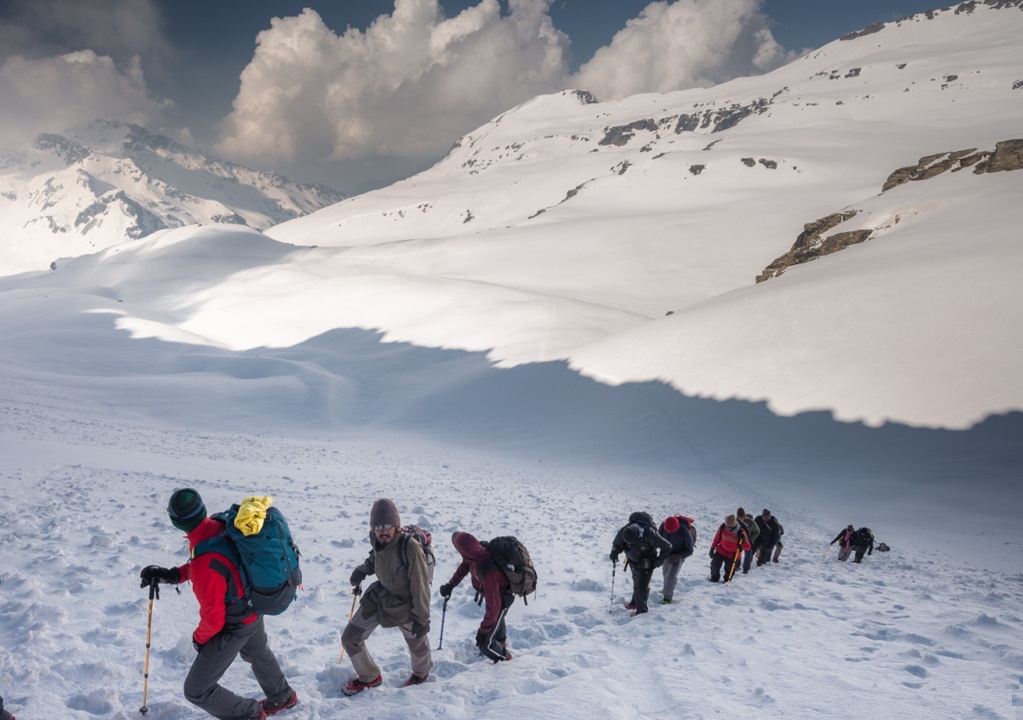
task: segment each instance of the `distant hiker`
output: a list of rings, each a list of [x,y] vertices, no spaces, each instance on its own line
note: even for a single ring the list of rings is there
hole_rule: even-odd
[[[874,544],[874,536],[872,531],[866,527],[861,527],[856,533],[856,547],[854,563],[861,563],[864,554],[868,555],[872,555]]]
[[[736,512],[736,518],[746,531],[752,549],[743,551],[742,570],[743,574],[748,574],[755,554],[753,548],[757,547],[757,540],[760,534],[760,529],[752,515],[747,514],[743,507],[739,507]]]
[[[365,640],[378,626],[399,628],[410,651],[412,672],[404,686],[421,684],[427,680],[432,664],[428,634],[430,629],[430,574],[426,555],[419,541],[409,533],[403,533],[397,506],[390,499],[382,498],[373,503],[370,515],[370,530],[371,549],[367,560],[352,572],[350,579],[355,594],[361,593],[361,583],[369,575],[375,574],[377,579],[362,595],[360,609],[349,622],[342,635],[342,645],[349,656],[357,675],[346,683],[341,691],[349,696],[382,684],[381,672],[365,645]]]
[[[876,549],[880,552],[889,552],[891,549],[886,543],[882,542],[880,543],[879,543]]]
[[[16,720],[16,718],[8,711],[4,709],[4,702],[2,697],[0,697],[0,720]]]
[[[781,552],[783,548],[783,543],[780,538],[784,535],[784,529],[780,522],[778,524],[778,536],[779,538],[776,543],[774,553],[772,558],[772,562],[779,563],[779,557]]]
[[[839,541],[839,551],[837,559],[841,561],[847,560],[850,554],[856,547],[856,532],[853,525],[849,524],[848,526],[839,532],[829,545],[833,545]]]
[[[733,564],[737,558],[737,552],[740,548],[745,551],[749,551],[751,547],[746,531],[739,523],[735,515],[728,515],[723,523],[719,527],[712,542],[710,553],[711,561],[710,565],[711,575],[709,580],[715,583],[722,579],[722,566],[724,571],[724,578],[726,582],[731,577],[733,570]]]
[[[674,515],[666,518],[661,524],[658,529],[659,534],[671,544],[671,550],[661,566],[663,579],[662,604],[668,604],[672,602],[679,572],[684,561],[693,554],[695,544],[693,519],[682,515]]]
[[[190,581],[199,605],[200,621],[191,638],[197,655],[184,681],[184,694],[187,700],[215,718],[260,720],[295,705],[298,701],[297,694],[289,685],[274,654],[269,647],[263,617],[245,604],[242,578],[237,565],[225,555],[217,552],[206,552],[195,555],[196,547],[200,542],[218,537],[225,529],[224,521],[207,516],[206,508],[198,492],[190,487],[174,491],[168,504],[168,512],[172,526],[186,533],[192,559],[179,567],[166,568],[150,565],[141,570],[141,587],[147,587],[159,583],[175,584]],[[238,655],[247,663],[267,698],[261,701],[241,697],[219,685],[220,680]]]
[[[475,642],[483,656],[495,662],[511,660],[511,654],[507,648],[506,615],[515,598],[509,588],[509,582],[504,572],[495,564],[489,551],[471,534],[464,532],[454,532],[452,538],[453,545],[461,556],[461,561],[448,583],[442,584],[439,590],[441,597],[449,598],[453,590],[468,574],[478,602],[482,601],[485,607],[483,619],[476,634]]]
[[[655,526],[652,516],[644,512],[635,512],[630,515],[629,523],[620,529],[613,540],[610,558],[613,563],[617,563],[620,553],[624,552],[632,572],[633,584],[633,595],[626,608],[632,610],[632,617],[648,612],[649,587],[654,569],[662,565],[672,548],[671,544],[659,534]]]
[[[762,566],[770,560],[773,549],[781,534],[780,525],[768,509],[764,509],[761,515],[755,519],[760,531],[753,550],[757,553],[757,567]]]

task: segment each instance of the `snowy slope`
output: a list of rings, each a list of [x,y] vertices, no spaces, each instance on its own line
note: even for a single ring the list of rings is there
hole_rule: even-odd
[[[5,234],[0,246],[0,271],[3,275],[43,269],[59,258],[90,253],[167,228],[206,222],[239,224],[262,229],[336,202],[344,196],[325,186],[295,184],[276,174],[256,171],[211,157],[136,125],[100,120],[57,134],[39,134],[34,148],[0,158],[0,226]]]
[[[978,148],[1020,136],[1020,4],[999,1],[920,16],[826,47],[774,74],[699,91],[594,104],[574,93],[535,99],[467,137],[448,159],[423,175],[263,232],[229,223],[175,228],[57,263],[56,270],[0,278],[0,550],[0,693],[18,718],[139,718],[148,602],[136,579],[143,565],[183,563],[186,547],[163,510],[172,488],[194,485],[215,509],[252,493],[271,494],[290,520],[303,553],[306,587],[292,611],[267,621],[272,645],[302,701],[281,718],[718,718],[755,713],[781,717],[1015,718],[1023,668],[1023,543],[1018,528],[1023,461],[1018,227],[1021,171],[976,174],[967,167],[881,190],[891,173],[928,155]],[[363,559],[369,507],[380,496],[393,497],[405,518],[433,530],[442,579],[456,567],[450,531],[518,535],[531,550],[542,580],[538,596],[510,610],[511,664],[484,664],[471,644],[481,613],[463,586],[449,604],[431,682],[407,690],[408,653],[395,631],[379,630],[368,643],[384,671],[384,686],[349,700],[339,696],[352,667],[338,661],[352,567]],[[606,559],[614,532],[638,509],[695,516],[701,541],[682,571],[676,603],[632,621],[623,610],[631,580]],[[187,586],[180,597],[166,587],[154,610],[147,718],[175,720],[203,717],[180,696],[198,608]],[[736,506],[772,509],[787,529],[781,561],[721,586],[706,583],[710,534]],[[792,247],[806,223],[852,209],[857,213],[828,232],[871,231],[870,239],[755,284],[754,278]],[[869,526],[894,549],[856,565],[836,563],[829,540],[849,522]],[[224,678],[237,691],[260,698],[258,687],[240,662]],[[441,608],[435,596],[431,644],[440,640]]]

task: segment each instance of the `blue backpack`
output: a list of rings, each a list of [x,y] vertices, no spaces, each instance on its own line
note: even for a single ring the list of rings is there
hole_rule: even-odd
[[[225,556],[238,568],[243,584],[241,598],[228,595],[227,602],[242,603],[259,614],[278,615],[284,612],[296,597],[302,578],[299,562],[300,553],[293,541],[289,527],[282,513],[273,507],[267,508],[265,520],[259,533],[246,536],[233,524],[239,510],[239,504],[234,504],[229,511],[215,514],[212,518],[225,523],[225,528],[218,536],[202,541],[195,546],[193,558],[204,553],[215,552]]]

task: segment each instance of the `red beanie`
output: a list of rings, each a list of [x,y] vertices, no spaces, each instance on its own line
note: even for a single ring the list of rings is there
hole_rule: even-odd
[[[664,520],[664,528],[666,532],[671,533],[677,532],[681,524],[676,516],[670,516]]]

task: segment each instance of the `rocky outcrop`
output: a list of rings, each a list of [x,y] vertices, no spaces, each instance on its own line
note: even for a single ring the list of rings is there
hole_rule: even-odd
[[[882,193],[906,182],[924,180],[949,171],[954,172],[973,166],[975,174],[1011,171],[1023,169],[1023,139],[1013,139],[996,143],[994,151],[978,151],[974,148],[941,153],[920,158],[916,165],[898,169],[890,175],[884,184]],[[757,284],[782,274],[791,266],[801,264],[863,242],[871,238],[874,228],[864,228],[827,235],[828,231],[856,216],[858,211],[852,209],[833,214],[804,225],[804,229],[788,252],[772,261],[756,279]]]
[[[974,166],[975,174],[1016,170],[1023,168],[1023,139],[1014,139],[997,143],[994,151],[978,151],[974,148],[921,157],[916,165],[901,168],[889,175],[882,188],[882,193],[909,181],[925,180],[948,171],[957,171]]]
[[[637,131],[642,131],[655,132],[659,129],[657,123],[652,119],[643,119],[621,126],[610,127],[606,129],[604,138],[599,141],[599,145],[605,145],[623,146],[629,142],[634,136]]]
[[[856,215],[858,211],[851,210],[833,214],[804,225],[804,229],[788,252],[773,261],[765,269],[755,280],[759,283],[782,274],[789,267],[807,262],[842,249],[847,246],[865,241],[870,236],[871,230],[838,233],[830,236],[823,236],[826,232]]]

